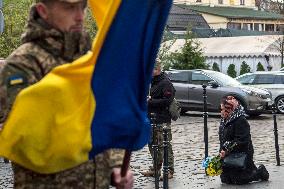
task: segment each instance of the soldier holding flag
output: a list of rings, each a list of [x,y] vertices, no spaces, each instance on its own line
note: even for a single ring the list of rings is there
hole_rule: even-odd
[[[86,53],[91,47],[91,40],[88,35],[84,30],[83,24],[87,5],[87,0],[37,0],[37,3],[31,7],[30,14],[26,30],[22,36],[22,45],[19,47],[7,58],[0,75],[1,110],[4,110],[4,116],[1,117],[1,123],[5,121],[11,108],[17,94],[23,89],[39,81],[56,66],[62,65],[73,61]],[[97,156],[102,156],[106,159],[96,159],[96,164],[100,165],[99,172],[95,170],[94,160],[90,160],[76,167],[67,170],[52,174],[42,174],[32,171],[12,162],[14,174],[14,188],[58,188],[62,189],[67,188],[83,188],[94,188],[96,184],[96,180],[95,175],[105,175],[103,178],[98,176],[97,188],[107,188],[110,183],[111,168],[121,165],[122,157],[116,156],[117,160],[112,160],[111,153],[107,151]],[[113,173],[114,177],[114,184],[121,188],[132,188],[133,182],[133,173],[129,170],[125,178],[121,179],[119,168],[115,168]],[[107,162],[120,162],[119,164],[111,164]],[[107,163],[102,164],[102,160]],[[102,187],[102,183],[106,183]]]

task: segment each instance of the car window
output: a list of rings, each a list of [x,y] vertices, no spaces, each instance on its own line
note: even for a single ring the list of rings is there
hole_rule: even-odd
[[[172,72],[168,73],[168,75],[171,81],[175,82],[184,83],[188,83],[189,79],[189,73],[187,72]]]
[[[256,75],[250,74],[251,75],[246,75],[242,77],[238,78],[238,81],[243,84],[252,84],[254,80]]]
[[[208,83],[209,81],[213,81],[212,79],[205,75],[201,73],[195,72],[193,72],[192,75],[192,82],[190,83],[194,84],[198,84],[203,85],[201,84]]]
[[[262,75],[257,75],[257,76],[255,80],[254,84],[273,84],[275,79],[275,75],[269,74],[264,74]]]
[[[275,79],[275,84],[284,84],[284,75],[277,75]]]

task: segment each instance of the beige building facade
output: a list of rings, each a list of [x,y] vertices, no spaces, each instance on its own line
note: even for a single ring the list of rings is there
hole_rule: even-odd
[[[226,29],[224,28],[233,29],[251,30],[256,31],[272,31],[277,32],[275,31],[279,31],[281,30],[279,29],[284,27],[284,18],[282,19],[266,19],[246,18],[230,18],[223,16],[219,16],[207,13],[201,13],[204,18],[212,29],[219,29],[221,28]]]
[[[189,9],[197,12],[201,14],[212,29],[229,29],[244,30],[263,31],[270,32],[283,31],[284,25],[284,16],[276,13],[257,10],[254,0],[175,0],[174,3],[179,5],[186,9]]]
[[[251,8],[255,8],[255,0],[174,0],[175,5],[176,4],[180,4],[197,5],[210,5],[227,6],[242,7]]]

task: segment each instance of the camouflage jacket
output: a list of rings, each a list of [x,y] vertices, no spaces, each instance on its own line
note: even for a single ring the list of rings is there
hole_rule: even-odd
[[[81,35],[72,33],[62,33],[55,29],[50,27],[40,18],[35,9],[35,7],[32,7],[26,30],[22,36],[22,45],[15,50],[5,61],[6,61],[5,65],[1,71],[0,80],[1,109],[4,115],[0,122],[2,122],[6,119],[12,105],[16,96],[20,90],[39,81],[41,79],[56,66],[58,66],[70,62],[86,53],[90,48],[90,37],[85,32]]]
[[[81,34],[63,33],[47,25],[38,15],[34,7],[32,6],[26,30],[22,36],[22,45],[15,50],[5,61],[5,64],[0,71],[0,113],[0,124],[4,122],[8,115],[16,96],[22,89],[39,81],[56,66],[71,62],[86,53],[91,47],[89,36],[85,33]],[[95,167],[93,161],[89,161],[77,167],[55,174],[44,175],[33,172],[13,163],[14,179],[14,188],[58,188],[62,189],[67,188],[74,188],[78,189],[83,188],[95,188]],[[103,153],[107,159],[100,160],[110,162],[116,160],[114,164],[110,163],[101,168],[102,171],[109,172],[113,166],[121,164],[122,157],[113,159],[114,156],[109,156],[112,150]],[[103,165],[102,163],[98,162],[96,163]],[[98,171],[96,174],[100,174]]]

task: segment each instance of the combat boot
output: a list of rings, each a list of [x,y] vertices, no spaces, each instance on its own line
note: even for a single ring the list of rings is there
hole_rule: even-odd
[[[168,173],[168,179],[172,179],[174,174],[174,172],[170,170]],[[163,176],[164,175],[160,176],[160,180],[162,181],[163,180]]]
[[[140,173],[144,176],[147,177],[154,177],[155,172],[153,172],[155,171],[150,169],[148,170]]]
[[[264,181],[268,181],[269,177],[269,173],[263,164],[261,164],[257,169],[257,171],[259,175],[261,180]]]
[[[154,177],[155,175],[155,171],[152,166],[151,166],[149,170],[142,172],[141,173],[143,176],[148,177]],[[160,172],[160,168],[158,171],[158,175],[160,176],[161,170]]]

